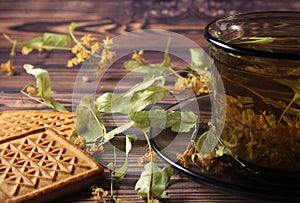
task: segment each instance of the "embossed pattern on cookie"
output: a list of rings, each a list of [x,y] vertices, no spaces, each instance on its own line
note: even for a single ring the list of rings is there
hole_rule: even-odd
[[[73,129],[75,116],[74,113],[68,112],[59,112],[41,111],[21,110],[19,111],[8,111],[0,112],[0,140],[7,139],[11,136],[16,136],[14,135],[25,133],[32,130],[47,127],[54,129],[59,134],[68,137],[71,135]]]
[[[103,168],[87,154],[59,135],[51,129],[38,129],[27,134],[23,134],[16,136],[10,140],[0,141],[0,202],[43,202],[58,198],[87,187],[94,183],[98,183],[103,174]]]

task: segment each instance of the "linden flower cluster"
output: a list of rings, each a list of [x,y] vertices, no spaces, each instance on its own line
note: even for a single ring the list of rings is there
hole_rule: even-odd
[[[1,64],[1,71],[6,72],[6,75],[9,76],[14,75],[16,70],[15,66],[13,66],[13,60],[16,54],[15,50],[17,42],[16,41],[12,41],[13,45],[10,53],[10,59],[6,62]]]
[[[192,89],[194,93],[196,96],[201,94],[202,93],[207,93],[209,92],[208,87],[207,85],[210,80],[210,75],[209,71],[205,70],[200,76],[193,75],[195,74],[190,73],[187,78],[178,78],[178,79],[175,84],[175,87],[174,87],[176,91],[181,92],[185,90],[186,89]]]
[[[143,57],[144,52],[145,51],[141,50],[138,52],[133,53],[132,58],[132,59],[136,61],[141,65],[145,65],[146,63]]]
[[[106,200],[104,198],[109,195],[108,191],[106,191],[102,188],[100,187],[92,186],[91,190],[92,188],[92,191],[93,199],[97,201],[106,202]]]
[[[107,196],[108,198],[109,192],[100,187],[94,186],[91,187],[92,190],[93,200],[102,202],[104,203],[111,202],[111,200],[106,200]],[[122,200],[123,199],[113,197],[114,202],[119,203],[130,203],[130,201]]]
[[[1,70],[4,72],[6,72],[7,76],[10,76],[14,74],[16,69],[14,65],[13,67],[11,60],[9,60],[6,62],[1,64]]]
[[[114,47],[114,44],[112,40],[108,37],[106,37],[103,41],[104,42],[102,44],[103,48],[101,52],[101,59],[98,64],[98,72],[99,72],[109,65],[113,63],[116,59],[116,53],[110,50]]]
[[[138,163],[142,164],[149,163],[151,160],[155,162],[156,160],[157,162],[158,158],[157,154],[153,151],[149,152],[148,150],[148,152],[144,154],[141,158],[138,159]]]
[[[102,43],[98,42],[92,35],[88,34],[83,36],[80,40],[80,42],[75,45],[72,49],[72,53],[76,55],[76,56],[69,60],[67,64],[67,67],[72,67],[79,64],[84,62],[92,55],[100,59],[99,64],[98,62],[99,69],[102,69],[113,62],[114,61],[116,57],[116,53],[110,50],[114,47],[114,44],[112,40],[108,37],[105,38]],[[102,46],[102,50],[100,54],[96,53]]]

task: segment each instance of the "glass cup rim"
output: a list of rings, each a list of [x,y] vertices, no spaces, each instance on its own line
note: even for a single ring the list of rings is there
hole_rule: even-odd
[[[207,25],[206,26],[204,30],[204,36],[208,42],[215,46],[233,54],[245,55],[260,56],[258,57],[276,58],[294,60],[300,60],[300,54],[293,53],[275,52],[270,52],[259,50],[250,49],[241,47],[231,44],[225,42],[219,39],[218,39],[210,34],[210,27],[220,20],[224,20],[234,18],[244,17],[257,15],[261,15],[263,14],[273,16],[277,14],[278,15],[282,15],[284,14],[289,15],[293,14],[296,15],[296,14],[300,16],[300,12],[296,11],[260,11],[258,12],[252,12],[240,13],[232,15],[225,16],[220,18],[218,18],[212,21]],[[300,34],[299,37],[300,39]]]

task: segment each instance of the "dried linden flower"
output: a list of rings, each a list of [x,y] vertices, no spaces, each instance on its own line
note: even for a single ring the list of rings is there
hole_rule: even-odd
[[[28,55],[32,50],[32,49],[25,46],[23,48],[22,46],[21,53],[24,55]]]
[[[37,89],[36,88],[32,86],[28,86],[26,90],[26,92],[30,95],[36,95],[37,93]]]
[[[112,39],[107,36],[103,41],[103,45],[104,49],[110,49],[114,47],[114,43],[113,43]]]
[[[142,157],[138,159],[138,163],[143,164],[147,163],[151,161],[151,157],[152,157],[152,161],[155,161],[153,162],[157,161],[158,157],[156,153],[153,151],[152,150],[150,155],[150,152],[148,152],[142,156]]]
[[[178,78],[175,84],[175,91],[181,92],[187,88],[188,82],[187,84],[187,79],[183,78]]]
[[[7,73],[7,76],[10,76],[15,74],[15,70],[16,70],[15,66],[12,65],[11,60],[9,60],[5,63],[2,63],[1,66],[1,70]]]
[[[106,202],[104,198],[105,197],[108,195],[108,191],[105,191],[103,188],[95,186],[93,186],[91,187],[92,191],[93,198],[95,201],[99,201]]]
[[[143,56],[144,53],[143,50],[141,50],[137,53],[138,52],[133,53],[132,58],[132,59],[136,61],[140,64],[142,65],[146,63],[145,62]]]
[[[71,58],[69,61],[68,59],[67,66],[68,68],[72,68],[74,66]]]
[[[76,138],[74,142],[75,146],[76,145],[82,149],[84,149],[86,147],[85,142],[85,140],[79,136],[79,137]]]
[[[99,49],[101,46],[101,44],[97,42],[95,43],[91,46],[91,52],[94,53],[99,50]]]
[[[92,79],[88,76],[82,76],[83,83],[84,82],[90,82],[91,80]]]
[[[86,34],[88,35],[84,35],[81,39],[81,40],[84,44],[85,45],[88,47],[91,47],[93,42],[97,39],[91,36],[93,35],[89,34]]]
[[[72,53],[76,54],[81,51],[82,51],[82,47],[77,44],[73,46],[71,52],[72,50]]]

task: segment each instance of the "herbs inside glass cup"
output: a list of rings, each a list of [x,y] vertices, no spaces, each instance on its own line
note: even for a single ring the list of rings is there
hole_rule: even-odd
[[[261,167],[281,170],[300,171],[300,38],[298,30],[300,29],[300,12],[256,12],[231,16],[219,19],[209,24],[206,28],[205,36],[210,44],[210,52],[212,63],[217,69],[224,86],[226,101],[226,115],[222,132],[220,137],[227,147],[242,160]]]

